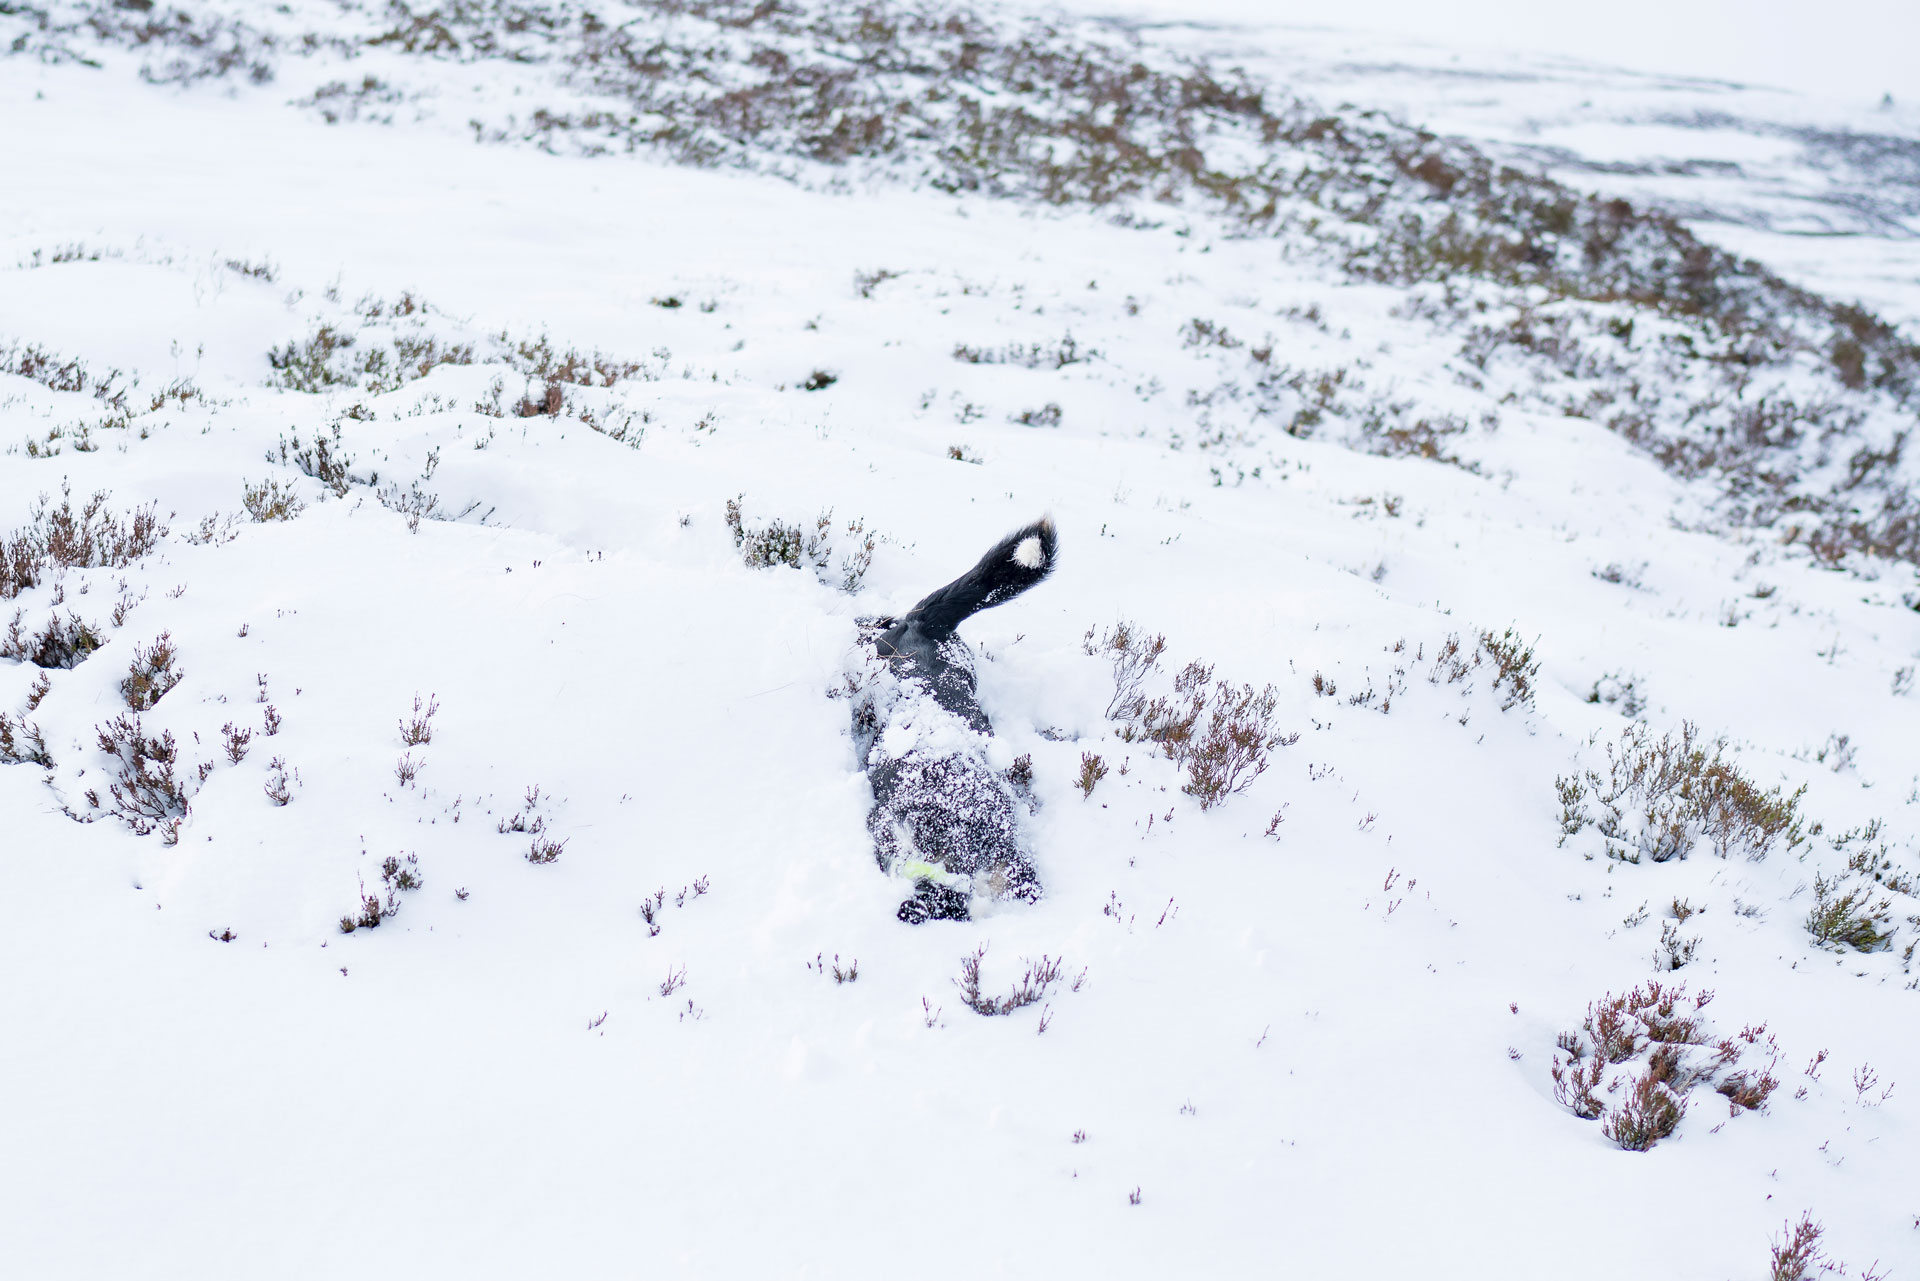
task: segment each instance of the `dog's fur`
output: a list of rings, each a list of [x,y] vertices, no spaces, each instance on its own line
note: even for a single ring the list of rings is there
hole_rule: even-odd
[[[928,595],[903,617],[871,620],[866,632],[888,675],[873,683],[855,710],[856,737],[876,798],[868,822],[881,868],[913,879],[916,891],[898,910],[901,920],[965,919],[974,901],[1010,897],[1031,901],[1039,896],[1039,883],[1016,822],[1017,799],[1012,784],[987,762],[983,740],[993,729],[977,700],[973,654],[955,630],[970,615],[1013,598],[1047,577],[1057,561],[1057,533],[1047,517],[1001,539],[968,573]]]

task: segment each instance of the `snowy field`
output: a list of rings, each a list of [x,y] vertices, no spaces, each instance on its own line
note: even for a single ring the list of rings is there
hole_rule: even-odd
[[[1139,161],[1147,185],[1087,196],[1072,173],[1099,135],[1030,162],[1054,195],[964,169],[934,124],[885,150],[790,145],[776,127],[709,155],[681,134],[640,144],[576,10],[300,3],[269,11],[0,5],[0,497],[0,892],[13,910],[0,947],[0,1270],[17,1277],[1779,1277],[1920,1275],[1920,573],[1907,436],[1920,410],[1920,123],[1778,94],[1542,62],[1430,76],[1402,49],[1206,28],[1140,32],[1153,75],[1196,53],[1290,93],[1431,126],[1370,206],[1290,194],[1252,223],[1220,174],[1260,162],[1265,192],[1328,134],[1222,121],[1202,164]],[[1042,512],[1060,528],[1061,567],[1030,594],[968,622],[997,767],[1030,759],[1041,900],[908,927],[863,823],[872,798],[849,725],[864,666],[855,619],[898,613]],[[1375,208],[1459,209],[1475,149],[1578,188],[1678,212],[1685,225],[1578,207],[1694,256],[1623,258],[1606,290],[1459,251],[1450,268],[1379,265],[1405,227]],[[1270,693],[1251,765],[1222,799],[1116,695],[1116,624],[1166,639],[1142,693],[1170,699],[1188,662],[1212,667],[1201,698]],[[742,5],[612,6],[719,66],[762,37]],[[728,503],[751,534],[783,521],[815,539],[796,567],[745,564]],[[1062,962],[1032,1005],[985,1017],[964,999],[961,962],[983,946],[981,1003]],[[1027,91],[983,71],[928,115]],[[1045,39],[1115,48],[1129,33],[1062,20]],[[1825,1232],[1794,1274],[1788,1232],[1807,1216]],[[789,45],[832,47],[828,4]],[[873,74],[904,103],[915,68]]]

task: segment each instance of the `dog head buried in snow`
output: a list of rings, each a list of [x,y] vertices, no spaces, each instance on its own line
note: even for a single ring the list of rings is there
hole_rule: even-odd
[[[870,620],[862,631],[883,671],[855,706],[855,736],[876,800],[867,822],[882,869],[914,884],[898,913],[903,921],[967,918],[978,903],[1006,899],[1035,900],[1041,890],[1016,817],[1020,802],[1012,783],[987,761],[986,740],[993,730],[977,699],[974,654],[956,632],[957,625],[978,611],[1008,601],[1046,578],[1056,562],[1057,536],[1051,518],[1045,518],[1005,537],[963,576],[931,593],[902,617]]]

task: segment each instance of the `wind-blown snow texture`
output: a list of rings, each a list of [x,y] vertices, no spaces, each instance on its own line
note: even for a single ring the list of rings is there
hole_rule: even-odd
[[[1160,31],[932,10],[502,6],[143,10],[3,3],[0,23],[0,633],[0,870],[5,892],[0,1231],[10,1276],[203,1276],[1766,1276],[1770,1240],[1809,1210],[1851,1275],[1915,1267],[1920,612],[1913,271],[1880,267],[1914,232],[1911,121],[1837,120],[1780,98],[1544,65],[1462,79],[1328,61],[1255,32]],[[1044,588],[966,622],[996,770],[1030,756],[1037,810],[1021,819],[1046,895],[963,923],[896,921],[905,886],[875,869],[848,695],[861,676],[856,618],[898,613],[1040,510],[1060,525],[1062,562]],[[1116,697],[1107,632],[1122,617],[1167,640],[1147,697],[1191,660],[1276,697],[1267,768],[1213,807]],[[1678,1069],[1670,1017],[1609,1043],[1602,997],[1684,982]],[[990,1018],[961,1003],[962,960],[982,944],[985,1001],[1065,958],[1039,1002]],[[1687,1111],[1647,1152],[1616,1143],[1636,1089]],[[1709,92],[1725,118],[1627,125]],[[1591,1103],[1554,1079],[1607,1057]],[[1779,1082],[1756,1110],[1730,1078]],[[1702,136],[1755,156],[1700,158]]]

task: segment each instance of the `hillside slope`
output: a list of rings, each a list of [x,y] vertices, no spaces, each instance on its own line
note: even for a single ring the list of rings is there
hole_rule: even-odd
[[[1675,218],[1503,167],[1467,140],[1292,98],[1110,28],[997,14],[685,4],[625,8],[299,5],[261,15],[4,5],[0,217],[0,625],[20,611],[0,667],[6,1021],[3,1234],[21,1276],[1197,1275],[1765,1277],[1770,1241],[1810,1212],[1851,1274],[1904,1275],[1920,1252],[1912,1164],[1920,843],[1920,530],[1906,451],[1920,362],[1907,331],[1712,245]],[[914,929],[893,918],[905,888],[875,868],[847,696],[864,678],[855,619],[901,610],[1042,511],[1061,528],[1062,567],[1027,597],[968,622],[999,766],[1030,757],[1041,902]],[[1215,805],[1115,695],[1118,622],[1167,642],[1141,691],[1164,698],[1194,660],[1214,701],[1271,690],[1258,775]],[[1040,1002],[982,1018],[957,984],[977,948],[988,995],[1062,960]],[[820,541],[798,566],[746,564],[728,505],[748,535],[781,521]],[[1620,1033],[1604,1002],[1656,982],[1687,993]],[[631,93],[714,86],[644,134]],[[770,68],[819,97],[729,87]],[[1085,115],[1069,90],[1148,84]],[[1603,1060],[1589,1103],[1565,1080]]]

